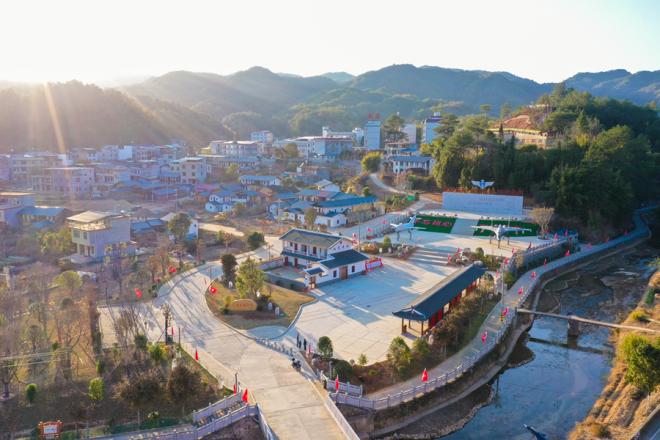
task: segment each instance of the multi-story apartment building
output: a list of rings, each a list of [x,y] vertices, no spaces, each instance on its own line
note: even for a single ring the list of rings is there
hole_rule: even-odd
[[[272,132],[268,130],[262,130],[260,131],[255,131],[250,134],[250,141],[254,142],[266,144],[272,144],[274,140],[274,136]]]
[[[94,191],[103,192],[109,191],[118,184],[127,182],[131,180],[131,171],[126,165],[120,165],[103,163],[101,164],[95,164],[95,172]]]
[[[30,187],[32,180],[32,176],[41,174],[43,169],[50,167],[56,167],[65,164],[66,160],[64,156],[53,153],[43,152],[33,152],[21,154],[11,155],[10,162],[11,181],[14,185],[22,187]]]
[[[207,154],[198,155],[206,161],[207,176],[219,177],[228,167],[235,163],[240,171],[257,169],[261,161],[258,157],[231,157],[219,155]]]
[[[403,130],[402,130],[406,137],[405,141],[406,140],[411,144],[416,144],[417,142],[417,127],[415,123],[406,123],[403,128]]]
[[[132,180],[146,180],[153,181],[158,180],[160,176],[161,166],[158,161],[154,160],[142,160],[138,161],[130,162],[127,165],[129,169]]]
[[[0,154],[0,182],[8,182],[11,178],[11,155]]]
[[[434,162],[432,157],[411,155],[393,155],[388,158],[385,163],[385,170],[390,171],[396,174],[404,173],[409,170],[417,170],[426,175],[430,173]]]
[[[91,197],[94,183],[95,175],[93,167],[54,167],[42,169],[40,174],[32,176],[32,186],[35,191],[63,197],[84,198]]]
[[[423,123],[422,130],[422,143],[432,143],[437,135],[434,129],[440,125],[441,117],[439,112],[435,112],[433,116],[426,118]]]
[[[123,250],[129,252],[130,234],[130,217],[125,215],[106,212],[88,211],[67,218],[67,223],[71,231],[73,242],[76,246],[76,254],[83,257],[87,257],[97,261],[105,256],[117,254]]]
[[[278,176],[258,175],[241,175],[239,178],[239,182],[244,185],[261,186],[277,186],[281,185],[281,181]]]
[[[29,192],[9,191],[0,192],[0,222],[16,229],[20,224],[19,212],[25,208],[30,206],[34,206],[36,201],[34,193]]]
[[[314,157],[323,157],[331,159],[338,157],[343,152],[352,149],[355,143],[352,137],[335,137],[313,136],[303,136],[297,138],[281,140],[274,143],[275,148],[283,148],[288,144],[296,144],[299,154],[305,158]]]
[[[259,153],[259,146],[258,142],[252,141],[233,141],[217,140],[210,142],[209,147],[211,151],[211,154],[235,157],[256,157]]]
[[[137,145],[132,147],[132,158],[134,161],[138,161],[155,160],[160,158],[161,154],[161,150],[160,146],[152,145]]]
[[[367,150],[371,151],[379,149],[381,144],[381,123],[380,119],[375,117],[368,120],[365,125],[364,130],[364,146]]]
[[[169,166],[172,172],[179,173],[181,183],[196,184],[205,182],[208,170],[204,157],[184,157],[170,162]]]

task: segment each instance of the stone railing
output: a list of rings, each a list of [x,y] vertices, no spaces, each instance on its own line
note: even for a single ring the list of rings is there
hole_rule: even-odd
[[[620,246],[648,237],[650,233],[648,228],[639,215],[640,211],[636,211],[634,218],[636,227],[634,231],[625,234],[615,239],[596,245],[583,247],[579,251],[552,261],[522,275],[508,291],[510,297],[512,292],[516,293],[522,290],[521,294],[515,296],[513,301],[506,303],[514,307],[507,315],[502,318],[500,329],[495,333],[495,338],[489,338],[477,352],[464,358],[462,362],[450,371],[421,384],[392,395],[377,399],[370,399],[366,397],[354,396],[340,392],[330,394],[331,398],[338,403],[375,410],[380,410],[399,405],[404,402],[409,401],[442,387],[456,380],[480,361],[498,345],[515,320],[517,313],[515,308],[523,304],[548,275],[557,274],[560,268],[573,265],[588,257],[595,256],[611,251]],[[571,240],[577,240],[576,236],[569,236],[559,240],[526,251],[532,255],[538,256],[538,249],[546,250],[554,246],[562,245]]]

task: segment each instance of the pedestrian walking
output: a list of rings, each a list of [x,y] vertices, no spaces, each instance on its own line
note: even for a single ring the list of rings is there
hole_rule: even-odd
[[[305,352],[307,349],[307,343],[306,339],[303,339],[303,345]]]

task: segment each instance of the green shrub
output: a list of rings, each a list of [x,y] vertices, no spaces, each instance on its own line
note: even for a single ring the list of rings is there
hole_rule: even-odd
[[[387,355],[388,360],[396,371],[401,375],[407,370],[412,360],[411,350],[410,349],[401,337],[395,337],[391,343]]]
[[[319,352],[324,358],[328,359],[333,356],[333,347],[332,342],[328,336],[322,336],[318,342],[318,347],[317,347]]]
[[[645,301],[647,305],[653,305],[655,297],[655,289],[651,288],[649,288],[646,293],[646,296]]]
[[[649,318],[645,311],[641,310],[637,310],[633,311],[630,315],[631,318],[639,322],[645,322],[643,323],[649,322]]]
[[[26,397],[27,401],[31,404],[35,401],[37,393],[37,385],[33,383],[31,383],[26,386]]]
[[[417,338],[413,343],[413,349],[412,351],[414,356],[418,359],[424,359],[428,354],[430,350],[430,346],[425,338]]]
[[[367,356],[363,353],[361,353],[358,358],[358,365],[363,366],[365,366],[368,362]]]
[[[653,391],[660,383],[660,337],[652,341],[639,335],[633,334],[626,334],[618,345],[618,355],[627,365],[625,380],[644,392],[649,393]]]
[[[105,392],[103,379],[99,377],[90,380],[88,388],[88,396],[92,401],[99,402],[103,400]]]
[[[388,249],[392,246],[392,242],[389,236],[387,236],[383,239],[382,246],[383,248]]]
[[[339,375],[340,381],[344,382],[350,379],[353,375],[353,369],[351,365],[347,362],[343,360],[339,360],[334,367],[335,375]]]

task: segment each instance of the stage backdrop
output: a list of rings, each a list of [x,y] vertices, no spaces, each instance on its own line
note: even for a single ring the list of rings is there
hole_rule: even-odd
[[[517,196],[471,193],[449,192],[443,192],[442,208],[446,210],[461,211],[469,212],[486,215],[522,217],[523,211],[523,196]]]

